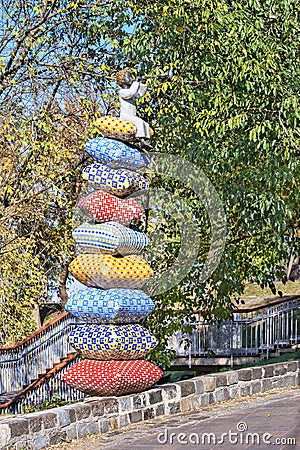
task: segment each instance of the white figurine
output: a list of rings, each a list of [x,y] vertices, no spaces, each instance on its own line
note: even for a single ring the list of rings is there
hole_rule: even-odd
[[[144,96],[147,90],[147,85],[133,79],[131,72],[127,69],[118,72],[116,79],[117,83],[121,88],[119,92],[120,106],[120,118],[127,121],[131,122],[135,124],[137,130],[136,137],[141,143],[144,147],[152,148],[150,144],[146,142],[150,137],[150,129],[149,124],[140,118],[136,116],[137,111],[136,106],[136,99],[140,98]]]

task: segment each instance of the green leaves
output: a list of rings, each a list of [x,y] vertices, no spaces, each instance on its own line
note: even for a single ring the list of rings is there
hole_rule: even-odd
[[[32,318],[32,312],[36,304],[42,304],[49,294],[50,288],[57,287],[62,277],[63,269],[74,256],[74,243],[71,233],[74,226],[73,216],[81,187],[81,172],[85,154],[81,149],[82,145],[88,138],[89,121],[93,116],[91,110],[94,106],[89,104],[90,111],[79,115],[80,107],[79,103],[75,105],[65,105],[66,110],[70,113],[67,117],[57,113],[44,111],[41,118],[35,117],[20,121],[13,117],[1,117],[1,123],[0,220],[0,309],[2,320],[0,327],[0,345],[7,345],[27,336],[36,326]],[[82,139],[72,132],[72,128],[81,133]],[[84,108],[88,108],[87,101]]]
[[[147,114],[156,132],[155,139],[156,149],[181,155],[194,162],[210,178],[218,192],[226,211],[227,223],[227,238],[225,251],[220,265],[204,286],[197,283],[197,277],[206,254],[205,232],[209,237],[208,217],[200,214],[201,206],[197,201],[192,204],[201,226],[203,251],[193,269],[177,289],[157,299],[159,306],[159,315],[149,321],[149,326],[160,320],[162,324],[168,321],[173,324],[156,329],[162,339],[165,333],[182,327],[183,311],[198,309],[207,319],[226,318],[232,309],[231,300],[243,292],[245,280],[250,279],[274,289],[274,280],[285,276],[286,264],[291,248],[299,255],[299,244],[293,232],[300,220],[299,120],[300,66],[299,49],[300,13],[296,3],[287,0],[269,1],[224,2],[211,0],[164,2],[132,1],[126,3],[135,13],[134,19],[137,25],[123,47],[124,54],[133,65],[140,66],[145,73],[154,73],[159,69],[173,65],[174,77],[170,84],[162,86],[157,78],[149,81],[151,88],[151,110],[147,109],[147,103],[140,103],[140,109]],[[166,267],[171,260],[171,254],[159,255]]]
[[[179,183],[163,179],[156,181],[180,196],[186,197],[199,223],[201,250],[194,268],[175,289],[156,298],[157,309],[147,322],[160,339],[162,346],[154,357],[161,362],[165,358],[161,350],[174,330],[179,329],[190,311],[198,310],[204,318],[211,321],[231,316],[232,300],[243,292],[245,280],[252,279],[263,285],[273,285],[275,278],[284,278],[287,256],[300,250],[295,231],[300,224],[299,109],[300,74],[299,41],[300,15],[297,2],[250,0],[242,3],[213,0],[176,0],[151,2],[147,0],[111,1],[105,4],[96,0],[50,3],[44,11],[42,3],[27,4],[25,12],[20,5],[3,5],[7,20],[3,30],[1,73],[2,124],[0,181],[1,185],[0,225],[5,246],[11,241],[18,262],[21,258],[19,239],[25,239],[30,250],[24,260],[40,269],[39,292],[46,292],[45,276],[56,281],[73,252],[70,236],[72,228],[72,213],[80,187],[80,167],[84,160],[81,148],[85,138],[94,135],[90,123],[95,115],[115,111],[114,74],[120,67],[131,66],[142,73],[162,73],[173,67],[173,80],[148,79],[149,92],[139,103],[139,114],[150,122],[155,131],[153,142],[157,150],[182,156],[197,165],[209,178],[217,190],[227,216],[227,234],[225,251],[219,267],[205,283],[198,282],[209,248],[211,226],[203,204]],[[165,237],[161,249],[154,257],[157,270],[162,270],[175,259],[179,246],[179,232],[173,220],[162,215],[160,224]],[[26,289],[34,296],[31,285],[37,274],[26,272],[26,263],[21,278],[25,281],[5,294],[13,304],[13,298],[21,298]],[[9,277],[14,277],[13,259],[5,262],[12,268]]]

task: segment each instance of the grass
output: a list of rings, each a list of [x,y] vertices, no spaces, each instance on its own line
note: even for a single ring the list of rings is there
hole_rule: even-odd
[[[244,294],[240,297],[244,302],[244,304],[239,304],[239,309],[245,309],[252,308],[260,306],[264,306],[273,301],[282,298],[278,295],[274,295],[268,287],[263,289],[258,285],[254,283],[252,284],[248,284],[245,286],[245,290]],[[300,280],[292,282],[292,281],[287,282],[285,285],[280,282],[276,282],[275,285],[277,290],[282,292],[283,296],[294,295],[300,295]]]
[[[52,313],[47,316],[46,317],[43,322],[42,326],[44,326],[51,322],[51,321],[55,319],[60,315],[62,314],[62,311],[57,311]]]

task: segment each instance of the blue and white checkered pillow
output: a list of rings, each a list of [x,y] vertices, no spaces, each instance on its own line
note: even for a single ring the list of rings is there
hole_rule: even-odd
[[[138,322],[147,316],[154,309],[155,305],[151,298],[141,290],[135,289],[117,288],[105,290],[91,287],[87,287],[71,294],[65,309],[78,318],[88,322],[100,323],[107,324],[134,323]]]
[[[148,164],[145,155],[136,148],[132,148],[119,141],[103,137],[99,137],[87,142],[84,147],[91,157],[92,157],[98,162],[113,168],[126,168],[132,170],[136,170],[144,167]]]

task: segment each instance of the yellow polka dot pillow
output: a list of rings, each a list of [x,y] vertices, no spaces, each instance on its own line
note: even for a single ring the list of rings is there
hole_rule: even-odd
[[[150,265],[142,258],[136,255],[132,255],[121,257],[115,257],[111,255],[101,254],[81,254],[72,261],[69,267],[69,271],[78,281],[87,286],[95,287],[103,289],[122,288],[140,289],[153,275],[153,271]]]
[[[109,116],[105,116],[98,119],[94,122],[94,126],[99,130],[101,135],[105,137],[119,139],[127,141],[134,140],[137,132],[135,124],[131,122],[125,121],[117,117]]]

